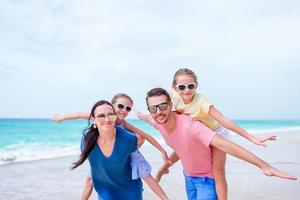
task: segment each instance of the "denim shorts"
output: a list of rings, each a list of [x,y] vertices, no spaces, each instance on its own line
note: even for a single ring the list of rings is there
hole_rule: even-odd
[[[205,177],[193,177],[185,175],[185,183],[188,200],[217,200],[217,196],[215,186],[215,181],[213,178]]]

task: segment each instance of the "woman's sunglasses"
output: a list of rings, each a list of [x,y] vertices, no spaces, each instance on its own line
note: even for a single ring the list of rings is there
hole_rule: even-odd
[[[124,105],[122,104],[117,104],[117,108],[122,110],[125,109],[126,109],[127,112],[130,112],[132,108]]]
[[[150,113],[156,113],[157,112],[157,108],[158,108],[162,111],[166,110],[168,106],[168,102],[164,102],[166,103],[162,103],[157,105],[149,106],[148,109]]]
[[[96,119],[100,122],[104,122],[106,119],[106,118],[110,121],[115,121],[117,118],[117,114],[113,113],[109,113],[107,114],[102,114],[96,115]]]
[[[188,84],[180,84],[176,85],[176,88],[181,91],[185,90],[187,88],[191,90],[195,89],[196,87],[196,83],[190,83]]]

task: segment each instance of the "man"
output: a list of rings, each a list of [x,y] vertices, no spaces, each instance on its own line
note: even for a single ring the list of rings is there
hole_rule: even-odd
[[[287,179],[296,180],[297,178],[289,175],[274,168],[270,165],[245,149],[219,136],[200,122],[193,120],[190,116],[173,112],[171,99],[167,91],[161,88],[155,88],[148,91],[146,99],[148,109],[151,114],[152,119],[145,120],[148,122],[161,132],[162,135],[167,144],[174,150],[170,158],[173,164],[180,159],[182,164],[185,178],[186,192],[189,200],[199,199],[216,200],[217,198],[212,170],[212,165],[211,146],[221,149],[221,150],[246,161],[260,168],[266,176],[275,176]],[[158,175],[159,179],[168,169],[171,165],[165,164],[160,170]]]

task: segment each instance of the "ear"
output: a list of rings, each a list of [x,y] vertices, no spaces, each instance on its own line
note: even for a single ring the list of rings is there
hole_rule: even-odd
[[[171,109],[172,111],[173,109],[173,102],[171,100],[169,105]]]
[[[90,120],[93,124],[96,124],[96,120],[95,117],[91,117]]]
[[[195,88],[196,90],[198,86],[198,82],[196,82],[196,86]]]
[[[177,87],[175,87],[177,86],[173,84],[172,86],[173,87],[171,88],[177,92],[179,92]]]

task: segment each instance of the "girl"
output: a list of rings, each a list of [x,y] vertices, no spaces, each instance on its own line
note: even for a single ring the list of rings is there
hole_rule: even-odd
[[[169,162],[167,154],[165,150],[161,146],[154,138],[133,126],[127,122],[125,120],[132,108],[133,100],[126,94],[121,93],[114,96],[111,102],[115,109],[118,117],[116,121],[116,125],[118,125],[126,129],[138,134],[138,137],[145,139],[155,146],[155,147],[161,151],[163,158],[165,162]],[[168,198],[162,189],[159,185],[151,175],[151,167],[149,163],[145,159],[142,155],[138,149],[131,155],[132,160],[131,164],[132,170],[132,178],[133,180],[137,179],[141,177],[150,187],[161,199],[168,199]],[[57,122],[60,122],[64,120],[71,119],[77,119],[79,118],[88,119],[88,113],[73,113],[75,114],[61,115],[56,115],[52,118]],[[85,187],[82,194],[82,200],[88,200],[92,192],[93,185],[89,177],[88,177],[85,184]],[[140,140],[138,146],[142,146],[143,140]]]
[[[228,129],[242,136],[257,145],[266,146],[264,142],[268,140],[276,140],[276,136],[270,136],[263,138],[258,138],[252,135],[240,127],[232,121],[224,116],[221,112],[216,109],[211,102],[202,95],[195,92],[198,85],[197,77],[193,71],[187,68],[183,68],[175,72],[173,79],[172,88],[173,90],[171,94],[174,108],[177,112],[188,114],[193,118],[200,121],[220,135],[226,138],[229,136],[227,128]],[[225,176],[225,170],[226,154],[222,151],[216,148],[212,148],[213,164],[213,173],[215,178],[216,184],[216,189],[219,200],[227,200],[227,184]],[[141,114],[141,113],[137,112],[138,117],[146,121],[152,120],[147,116]],[[167,173],[166,169],[162,168],[158,173],[157,180],[159,181],[161,177],[164,173]]]

